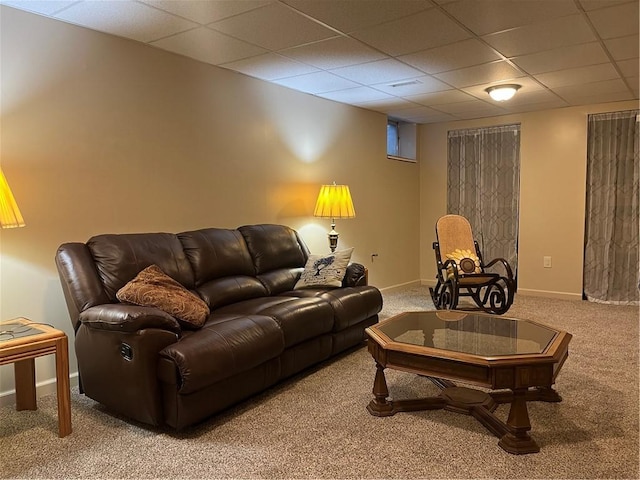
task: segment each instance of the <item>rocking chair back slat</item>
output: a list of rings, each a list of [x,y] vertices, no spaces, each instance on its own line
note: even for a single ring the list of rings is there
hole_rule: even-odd
[[[439,245],[441,257],[443,264],[447,259],[446,255],[458,249],[472,251],[475,255],[476,251],[471,226],[467,219],[458,215],[445,215],[438,220],[436,226],[436,234]]]

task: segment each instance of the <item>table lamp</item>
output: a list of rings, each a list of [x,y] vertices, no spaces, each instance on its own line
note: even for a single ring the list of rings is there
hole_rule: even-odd
[[[1,169],[0,170],[0,228],[13,228],[25,226],[25,223],[16,202],[11,190]]]
[[[336,185],[335,182],[331,185],[322,185],[317,200],[314,212],[314,217],[331,218],[331,230],[328,235],[331,252],[335,251],[337,247],[339,234],[335,231],[335,218],[343,219],[356,217],[355,210],[348,185]]]

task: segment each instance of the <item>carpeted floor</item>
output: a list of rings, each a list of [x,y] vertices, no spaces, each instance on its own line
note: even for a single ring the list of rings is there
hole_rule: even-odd
[[[55,394],[40,398],[38,412],[17,412],[11,407],[0,408],[0,475],[4,478],[254,478],[276,479],[355,478],[502,478],[639,479],[638,307],[603,306],[591,303],[518,296],[508,316],[538,320],[573,333],[569,356],[555,386],[564,398],[562,403],[529,403],[532,433],[542,450],[537,454],[517,456],[508,454],[497,446],[497,439],[471,417],[444,411],[402,413],[386,418],[370,417],[365,408],[371,397],[375,365],[364,347],[339,357],[235,407],[190,430],[177,434],[168,430],[150,429],[115,417],[76,391],[72,392],[73,433],[64,439],[58,439]],[[414,375],[387,370],[387,380],[393,399],[437,394],[437,389],[429,381]],[[431,309],[426,288],[420,287],[398,294],[386,294],[383,317],[407,310]],[[497,412],[506,419],[508,406],[500,406]]]

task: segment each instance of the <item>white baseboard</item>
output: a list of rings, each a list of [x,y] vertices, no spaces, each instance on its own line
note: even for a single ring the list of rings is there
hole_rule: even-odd
[[[38,398],[47,395],[56,393],[56,378],[52,378],[36,383],[36,397]],[[15,394],[15,389],[3,392],[0,392],[0,407],[11,405],[15,405],[16,401]],[[74,387],[78,386],[78,372],[70,374],[70,386]]]
[[[382,288],[379,290],[384,293],[395,293],[410,289],[411,288],[416,287],[421,285],[421,282],[418,280],[408,282],[404,283]]]
[[[518,288],[517,293],[522,295],[529,296],[543,297],[560,299],[569,300],[575,300],[582,301],[582,294],[563,292],[550,291],[542,290],[530,289]]]

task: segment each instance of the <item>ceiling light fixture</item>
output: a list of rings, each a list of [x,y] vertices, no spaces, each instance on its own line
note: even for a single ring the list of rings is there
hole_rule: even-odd
[[[505,101],[511,99],[515,94],[517,90],[521,88],[521,85],[513,84],[507,84],[503,85],[499,85],[486,88],[485,91],[490,95],[493,100],[498,101]]]

